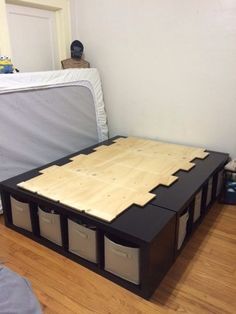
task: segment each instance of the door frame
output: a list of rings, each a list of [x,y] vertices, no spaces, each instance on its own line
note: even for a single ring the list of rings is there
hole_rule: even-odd
[[[8,25],[7,16],[6,4],[11,4],[25,6],[53,11],[55,12],[56,20],[57,37],[58,47],[58,52],[59,60],[63,60],[68,58],[70,49],[71,37],[71,28],[70,9],[70,5],[69,0],[5,0],[0,2],[0,21],[2,21],[0,27],[0,54],[5,55],[11,57],[11,49],[9,29]]]

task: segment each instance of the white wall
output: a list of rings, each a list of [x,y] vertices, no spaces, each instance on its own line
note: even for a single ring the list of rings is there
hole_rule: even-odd
[[[84,43],[86,59],[95,67],[99,69],[102,79],[106,105],[109,121],[110,135],[123,134],[163,139],[169,141],[204,146],[210,149],[229,152],[236,158],[236,1],[232,0],[127,0],[112,1],[108,0],[72,0],[74,7],[73,15],[74,35]]]

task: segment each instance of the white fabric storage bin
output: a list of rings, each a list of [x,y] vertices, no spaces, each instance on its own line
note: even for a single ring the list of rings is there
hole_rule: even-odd
[[[69,251],[88,260],[92,262],[97,263],[97,234],[96,230],[93,230],[88,228],[69,219],[68,220],[68,224],[69,246]]]
[[[11,205],[12,217],[12,221],[14,225],[21,228],[32,232],[32,225],[30,215],[30,207],[28,203],[17,200],[13,197],[12,196],[10,197]]]
[[[2,204],[1,197],[0,200],[0,215],[3,214]]]
[[[199,218],[201,214],[201,210],[202,196],[202,190],[196,195],[195,199],[194,212],[193,222],[196,222]]]
[[[40,228],[40,235],[45,238],[56,244],[61,246],[62,244],[61,230],[60,219],[60,215],[55,213],[47,212],[38,207],[39,224]]]
[[[189,217],[189,212],[186,212],[186,213],[179,217],[179,221],[178,244],[177,249],[179,250],[181,247],[185,239],[187,232],[187,224]]]
[[[126,246],[116,243],[112,241],[105,236],[105,270],[106,270],[114,274],[135,284],[140,284],[139,263],[139,257],[140,249]]]
[[[208,184],[207,195],[206,205],[207,207],[210,203],[212,199],[212,190],[213,182],[213,178],[212,176],[209,180]]]
[[[224,173],[224,172],[222,169],[218,174],[217,183],[216,196],[219,196],[220,193],[223,185]]]

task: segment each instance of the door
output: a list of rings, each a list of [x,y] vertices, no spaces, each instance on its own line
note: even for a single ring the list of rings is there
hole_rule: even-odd
[[[7,4],[7,13],[10,35],[10,39],[12,50],[12,60],[15,67],[21,72],[26,72],[43,71],[59,69],[60,65],[58,55],[58,50],[55,17],[55,12],[47,10],[15,5]]]

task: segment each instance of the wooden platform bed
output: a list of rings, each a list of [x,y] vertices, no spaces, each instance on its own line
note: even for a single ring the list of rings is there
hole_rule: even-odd
[[[4,181],[0,185],[5,221],[7,226],[75,261],[145,298],[149,298],[169,269],[197,226],[204,218],[205,214],[220,195],[223,177],[223,168],[228,159],[228,154],[209,151],[202,149],[135,138],[125,138],[119,136],[65,157],[54,162]]]

